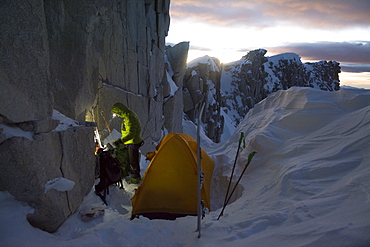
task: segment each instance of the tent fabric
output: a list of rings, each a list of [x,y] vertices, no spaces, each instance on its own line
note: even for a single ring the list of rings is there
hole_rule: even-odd
[[[170,133],[164,137],[157,147],[155,152],[146,155],[151,160],[143,177],[141,185],[138,187],[132,200],[132,219],[137,215],[142,215],[151,218],[175,218],[178,216],[193,215],[197,215],[197,143],[195,139],[189,135],[184,133]],[[201,190],[201,199],[205,202],[204,206],[210,209],[210,184],[212,175],[214,168],[214,162],[202,148],[201,151],[201,168],[204,175]]]

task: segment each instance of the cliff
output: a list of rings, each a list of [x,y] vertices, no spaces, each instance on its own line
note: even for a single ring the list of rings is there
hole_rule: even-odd
[[[120,129],[119,122],[112,118],[110,110],[114,103],[121,102],[127,105],[136,112],[141,120],[145,145],[142,149],[144,153],[154,148],[155,144],[161,139],[164,120],[164,89],[169,85],[165,73],[165,40],[169,27],[169,0],[135,0],[129,1],[109,0],[81,1],[5,0],[0,2],[0,37],[0,100],[0,150],[1,158],[0,189],[7,190],[17,199],[25,201],[35,208],[35,212],[27,217],[31,224],[52,233],[70,215],[75,211],[85,195],[90,191],[94,183],[95,158],[94,153],[94,124],[104,138],[108,133],[103,120],[102,112],[112,128]],[[70,191],[45,190],[45,184],[60,177],[76,183]],[[76,123],[62,130],[56,130],[62,124],[55,114],[62,114]],[[165,113],[171,115],[174,109],[168,106]],[[181,131],[178,126],[170,131]]]

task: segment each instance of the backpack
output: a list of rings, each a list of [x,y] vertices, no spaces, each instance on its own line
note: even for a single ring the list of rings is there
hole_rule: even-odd
[[[107,206],[107,203],[105,199],[107,194],[109,194],[109,186],[113,184],[118,184],[119,188],[123,189],[122,179],[127,175],[126,169],[121,165],[117,159],[113,157],[111,151],[104,151],[100,148],[97,153],[97,163],[99,166],[99,176],[100,180],[99,184],[95,186],[95,192],[103,201]]]

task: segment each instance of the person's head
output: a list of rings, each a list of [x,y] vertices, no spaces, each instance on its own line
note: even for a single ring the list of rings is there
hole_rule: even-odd
[[[129,111],[130,111],[128,107],[123,104],[119,102],[114,104],[111,110],[112,113],[118,116],[121,116],[125,114]]]

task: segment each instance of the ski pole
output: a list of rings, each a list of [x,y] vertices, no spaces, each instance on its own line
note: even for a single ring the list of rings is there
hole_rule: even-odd
[[[205,107],[205,103],[202,103],[198,118],[197,135],[197,224],[198,238],[202,237],[201,236],[201,217],[202,213],[201,194],[201,189],[202,185],[201,176],[201,157],[200,138],[201,119]]]
[[[253,152],[249,154],[248,159],[248,161],[243,170],[240,176],[228,198],[225,206],[222,210],[218,219],[219,219],[221,215],[223,215],[224,210],[229,201],[230,201],[231,197],[236,189],[236,188],[240,181],[247,168],[251,162],[252,159],[256,153],[254,150]]]
[[[240,148],[242,140],[244,136],[244,134],[242,131],[240,137],[238,147],[234,161],[234,162],[231,175],[230,178],[227,190],[224,201],[223,208],[223,209],[220,215],[219,215],[217,220],[219,219],[222,214],[223,211],[226,206],[227,202],[228,195],[230,188],[234,172],[238,156],[238,155]]]

